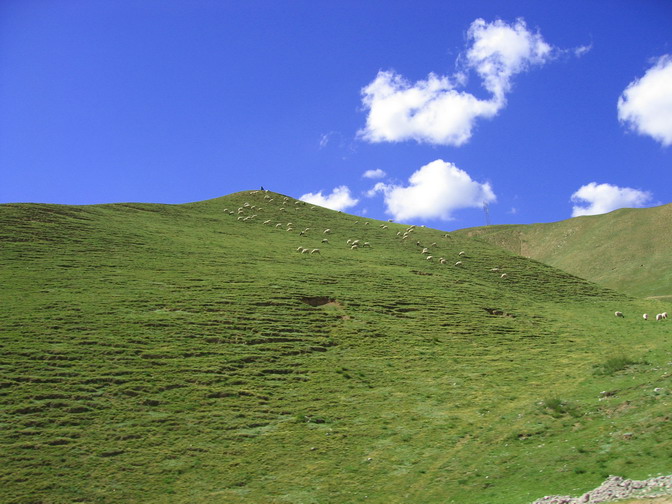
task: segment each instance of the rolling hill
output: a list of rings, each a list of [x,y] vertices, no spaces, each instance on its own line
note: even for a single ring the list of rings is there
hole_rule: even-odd
[[[621,209],[602,215],[578,217],[558,222],[527,225],[509,225],[481,227],[459,230],[457,234],[481,239],[523,256],[532,258],[613,289],[642,297],[661,297],[672,300],[672,235],[669,230],[672,222],[672,203],[662,206],[639,209]]]
[[[0,275],[3,309],[0,314],[0,475],[2,502],[11,503],[220,503],[528,503],[546,494],[578,494],[597,486],[610,474],[639,479],[672,472],[670,322],[645,322],[640,313],[672,311],[668,302],[630,297],[490,244],[455,233],[372,220],[316,207],[271,192],[247,191],[207,201],[181,205],[131,204],[72,206],[37,204],[0,204]],[[300,253],[299,247],[321,252]]]

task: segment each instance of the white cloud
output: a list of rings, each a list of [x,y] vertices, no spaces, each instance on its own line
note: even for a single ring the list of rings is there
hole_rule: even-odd
[[[386,213],[392,215],[396,220],[401,221],[415,218],[426,219],[438,218],[444,220],[451,220],[453,211],[463,208],[480,207],[484,204],[496,201],[496,197],[488,183],[481,184],[475,181],[464,171],[458,168],[452,163],[438,159],[422,167],[410,176],[408,186],[403,186],[379,183],[370,191],[369,195],[382,192],[386,206]]]
[[[466,54],[467,65],[476,71],[483,80],[484,87],[498,99],[503,99],[505,93],[510,90],[512,76],[528,69],[531,64],[543,64],[550,58],[552,50],[550,45],[545,42],[539,33],[533,33],[528,30],[523,19],[518,19],[514,24],[510,25],[501,20],[497,20],[492,23],[487,23],[482,19],[477,19],[471,25],[468,32],[468,39],[473,40],[473,44]]]
[[[665,146],[672,145],[672,55],[664,55],[640,78],[630,83],[618,100],[618,119],[639,134],[651,136]]]
[[[551,58],[552,49],[539,34],[528,31],[522,18],[510,25],[499,19],[489,24],[480,18],[472,23],[467,35],[469,47],[464,58],[465,71],[458,71],[451,77],[430,73],[427,79],[412,83],[393,71],[379,71],[375,79],[362,90],[362,102],[368,113],[366,125],[357,135],[370,142],[393,142],[409,140],[445,145],[462,145],[470,139],[477,119],[494,117],[506,104],[505,93],[511,89],[511,77],[526,70],[533,64],[542,64]],[[483,86],[493,95],[488,99],[482,100],[457,88],[465,85],[468,70],[473,70],[483,79]]]
[[[350,190],[346,185],[335,187],[330,195],[324,196],[320,190],[318,193],[309,193],[302,195],[299,199],[306,202],[339,211],[355,206],[359,200],[352,197]]]
[[[362,177],[372,179],[378,179],[383,178],[386,176],[386,172],[379,168],[374,170],[373,169],[365,171]]]
[[[592,182],[578,189],[571,197],[571,201],[575,204],[572,211],[572,217],[587,215],[593,215],[607,213],[620,208],[629,207],[641,207],[651,200],[652,196],[650,192],[629,188],[623,188],[608,184],[599,184]]]

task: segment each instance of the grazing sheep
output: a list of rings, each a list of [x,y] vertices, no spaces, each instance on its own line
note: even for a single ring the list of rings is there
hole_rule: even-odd
[[[436,241],[435,243],[434,241],[431,245],[430,243],[430,247],[436,247],[437,245]]]
[[[432,260],[433,258],[433,256],[429,255],[426,257],[426,260]]]
[[[349,245],[353,244],[352,243],[352,240],[350,239],[348,239],[346,243]]]
[[[643,318],[644,320],[648,320],[648,314],[644,313],[646,314],[643,314]]]
[[[302,248],[302,253],[309,253],[310,251],[309,249],[305,248],[303,250]]]
[[[352,242],[353,245],[357,245],[357,247],[360,243],[360,240],[358,239],[353,241]]]
[[[362,246],[365,247],[371,247],[371,246],[369,242],[364,242]]]
[[[457,254],[460,256],[464,256],[465,254],[465,252],[463,251],[461,251]]]
[[[622,312],[618,311],[616,311],[615,314],[616,317],[619,317],[624,318],[624,314]]]
[[[302,252],[304,249],[305,248],[300,246],[296,249],[297,251],[298,252]]]
[[[503,279],[509,278],[507,277],[509,276],[505,273],[504,273],[499,277]]]
[[[461,261],[457,261],[455,264],[455,266],[462,266],[463,264],[463,262]]]
[[[281,223],[278,223],[274,226],[277,228],[283,227],[282,226],[282,224]]]
[[[320,241],[323,243],[329,243],[328,239],[326,238],[325,238]]]
[[[439,260],[440,264],[446,264],[447,262],[448,261],[444,258],[442,256]]]
[[[323,233],[324,234],[331,233],[331,229],[328,228],[324,230]]]
[[[317,249],[312,249],[310,253],[313,254],[318,253],[316,254],[321,254],[320,249],[316,248]]]
[[[668,317],[668,316],[667,312],[664,312],[660,315],[662,315],[663,319],[667,319]]]
[[[272,222],[271,221],[270,219],[265,221],[264,220],[264,224],[268,224]]]
[[[495,268],[491,268],[490,271],[492,272],[496,272],[500,271],[500,269],[496,267]]]
[[[427,254],[429,253],[429,249],[427,248],[423,248],[421,253],[423,254]]]
[[[357,249],[359,246],[357,244],[353,244],[350,248],[351,248],[351,250]]]
[[[663,314],[661,313],[662,314],[657,314],[656,317],[656,321],[660,321],[663,320]]]

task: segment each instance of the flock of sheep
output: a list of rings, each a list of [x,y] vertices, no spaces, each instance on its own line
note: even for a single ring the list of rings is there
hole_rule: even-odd
[[[232,215],[238,215],[237,220],[242,221],[249,221],[257,218],[257,213],[264,209],[256,205],[246,202],[236,210],[223,209],[225,213]],[[436,242],[424,247],[417,239],[415,245],[421,249],[421,253],[427,261],[433,261],[435,257],[430,249],[439,247]],[[370,242],[350,238],[346,241],[346,245],[352,250],[371,246]],[[416,229],[416,225],[411,225],[403,231],[398,231],[395,236],[403,241],[410,240]],[[313,255],[322,253],[320,249],[300,246],[296,249],[297,253]],[[294,231],[294,225],[291,221],[286,223],[275,223],[275,229],[284,229],[288,232]],[[459,260],[454,263],[454,267],[462,267],[467,256],[465,251],[458,252]],[[269,204],[273,202],[275,198],[263,191],[251,191],[249,195],[255,195],[259,193],[264,193],[264,200]],[[290,197],[284,196],[279,211],[285,211],[290,202]],[[661,321],[667,319],[667,312],[656,314],[655,321]],[[293,204],[297,208],[307,205],[304,201],[295,200]],[[445,257],[438,257],[438,263],[444,265],[449,263]],[[299,236],[307,236],[310,228],[299,231]],[[331,234],[331,229],[327,228],[321,233],[325,235]],[[615,316],[621,318],[625,317],[622,312],[616,311]],[[496,267],[490,269],[491,272],[500,273],[500,268]],[[499,278],[508,279],[508,273],[501,273]],[[389,229],[387,225],[381,223],[380,227],[383,231]],[[325,237],[320,241],[324,244],[329,244],[329,239]],[[262,222],[266,225],[273,224],[270,218]],[[642,318],[648,321],[649,315],[644,313]],[[450,234],[445,233],[444,238],[450,238]],[[368,226],[371,222],[365,221],[363,225]],[[311,209],[316,208],[311,205]],[[356,225],[360,221],[355,221]]]
[[[230,215],[237,215],[237,220],[245,222],[256,220],[263,209],[257,205],[246,202],[236,210],[224,209],[224,212]],[[427,261],[435,260],[432,250],[440,247],[434,242],[427,246],[422,245],[419,240],[416,240],[416,246],[421,249],[421,253]],[[346,245],[352,250],[372,247],[370,242],[355,238],[351,238],[346,241]],[[280,222],[273,223],[272,219],[266,219],[262,224],[273,225],[277,229],[283,229],[288,232],[295,232],[295,225],[291,222],[284,223]],[[416,225],[411,225],[404,230],[396,232],[396,237],[404,241],[410,240],[416,229]],[[316,248],[300,246],[295,249],[297,253],[310,255],[317,254],[321,255],[321,250]],[[264,201],[269,204],[273,203],[276,198],[263,191],[250,191],[250,195],[264,194]],[[459,259],[453,263],[455,267],[463,267],[467,258],[465,250],[458,253]],[[284,196],[280,203],[279,211],[285,211],[290,206],[290,197]],[[296,199],[293,203],[294,209],[305,207],[308,203]],[[500,272],[500,268],[495,267],[489,271],[499,273],[500,278],[507,279],[509,274]],[[312,228],[306,228],[298,231],[299,236],[307,237]],[[444,265],[450,263],[448,258],[441,256],[436,259],[438,263]],[[323,230],[322,235],[330,235],[332,230],[328,228]],[[390,227],[385,224],[380,224],[381,230],[386,230]],[[323,237],[322,244],[329,244],[329,238]],[[363,226],[370,226],[370,222],[364,221]],[[450,235],[446,233],[444,237],[448,239]],[[359,225],[359,220],[354,222]],[[314,205],[309,207],[313,209]]]
[[[655,321],[661,321],[668,318],[668,316],[667,312],[663,312],[656,315],[655,319],[657,320]],[[619,318],[624,318],[624,314],[619,311],[615,311],[615,316]],[[648,320],[650,316],[646,313],[642,315],[644,320]]]

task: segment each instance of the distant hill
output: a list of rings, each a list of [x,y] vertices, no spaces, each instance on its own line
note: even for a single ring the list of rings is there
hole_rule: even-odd
[[[578,495],[601,484],[610,473],[634,479],[672,472],[670,321],[644,321],[640,314],[672,311],[669,301],[634,298],[463,234],[357,217],[315,206],[273,192],[247,191],[184,206],[133,203],[81,206],[34,204],[0,204],[0,501],[10,503],[379,503],[526,504],[547,494]],[[624,227],[623,236],[642,239],[635,228]]]
[[[637,296],[672,298],[672,203],[663,206],[639,209],[620,209],[604,215],[578,217],[558,222],[526,225],[506,225],[481,227],[458,230],[454,234],[478,238],[525,257],[529,257],[605,286]]]

